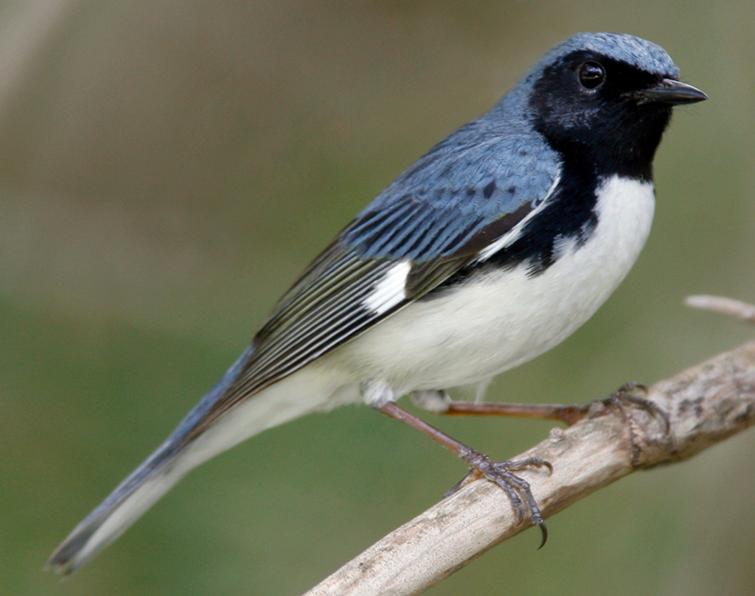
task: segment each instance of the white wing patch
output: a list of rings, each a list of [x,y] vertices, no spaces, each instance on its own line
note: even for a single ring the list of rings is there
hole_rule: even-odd
[[[554,180],[544,197],[537,207],[508,232],[481,250],[475,262],[478,263],[485,261],[504,248],[511,245],[520,238],[522,231],[526,225],[536,214],[540,212],[554,192],[560,181],[560,174]]]
[[[407,260],[403,260],[389,269],[370,295],[365,298],[362,304],[377,314],[382,314],[403,300],[406,296],[405,285],[406,287],[406,281],[411,269],[411,263]]]

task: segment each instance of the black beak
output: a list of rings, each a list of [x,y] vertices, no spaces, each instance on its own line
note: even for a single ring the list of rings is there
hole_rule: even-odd
[[[672,79],[664,78],[655,86],[637,91],[631,94],[640,104],[647,103],[658,103],[672,105],[689,104],[699,102],[708,99],[707,95],[699,89],[691,85]]]

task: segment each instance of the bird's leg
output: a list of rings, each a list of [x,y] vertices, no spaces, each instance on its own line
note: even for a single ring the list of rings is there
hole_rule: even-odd
[[[600,403],[607,407],[615,409],[626,419],[626,406],[639,407],[662,421],[667,432],[670,426],[668,414],[653,402],[646,399],[647,387],[635,382],[627,382],[608,397],[583,405],[542,404],[503,403],[452,401],[445,391],[417,391],[411,394],[413,403],[419,407],[438,414],[461,416],[465,415],[500,416],[561,421],[568,425],[576,423],[588,414],[593,403]]]
[[[553,404],[522,404],[450,402],[448,410],[442,413],[446,415],[454,415],[458,416],[467,415],[503,416],[532,419],[555,420],[571,425],[582,419],[587,414],[588,406]]]
[[[547,530],[539,507],[531,491],[529,483],[514,473],[533,467],[544,467],[552,471],[551,464],[541,458],[536,457],[498,462],[494,461],[487,456],[469,447],[401,408],[391,401],[375,407],[380,411],[395,420],[403,422],[425,434],[463,460],[471,469],[469,474],[452,488],[453,492],[469,481],[483,477],[494,483],[504,491],[511,503],[518,520],[522,520],[527,508],[532,523],[540,528],[542,538],[540,548],[544,545],[547,539]]]
[[[571,425],[582,419],[588,413],[589,405],[533,404],[453,401],[445,391],[417,391],[412,394],[412,400],[414,404],[422,408],[439,414],[460,416],[464,415],[501,416],[535,419],[556,420]]]

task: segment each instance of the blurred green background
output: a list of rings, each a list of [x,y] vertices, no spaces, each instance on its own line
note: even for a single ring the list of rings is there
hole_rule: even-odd
[[[708,91],[711,101],[679,111],[656,159],[657,216],[648,246],[627,281],[593,320],[556,350],[498,380],[489,398],[572,402],[603,396],[627,380],[652,381],[745,340],[749,330],[733,321],[685,309],[680,302],[688,293],[713,292],[755,301],[755,167],[753,2],[398,2],[217,1],[5,0],[0,7],[0,593],[9,595],[298,594],[390,530],[435,502],[464,473],[461,464],[418,434],[361,406],[309,417],[263,434],[193,473],[93,564],[65,583],[41,570],[46,557],[72,526],[156,445],[242,349],[275,300],[350,217],[432,143],[490,106],[545,50],[578,30],[620,30],[647,37],[667,47],[688,81]],[[551,542],[538,553],[535,530],[504,544],[431,591],[435,594],[752,594],[755,590],[755,482],[752,432],[736,438],[685,464],[634,475],[550,519]],[[445,430],[498,457],[509,456],[545,437],[548,423],[458,419],[437,421]]]

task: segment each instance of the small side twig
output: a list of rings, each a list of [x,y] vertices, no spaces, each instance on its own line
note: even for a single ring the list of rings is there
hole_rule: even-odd
[[[735,317],[751,323],[755,323],[755,306],[741,301],[725,297],[710,295],[690,295],[685,300],[685,304],[690,307]]]

